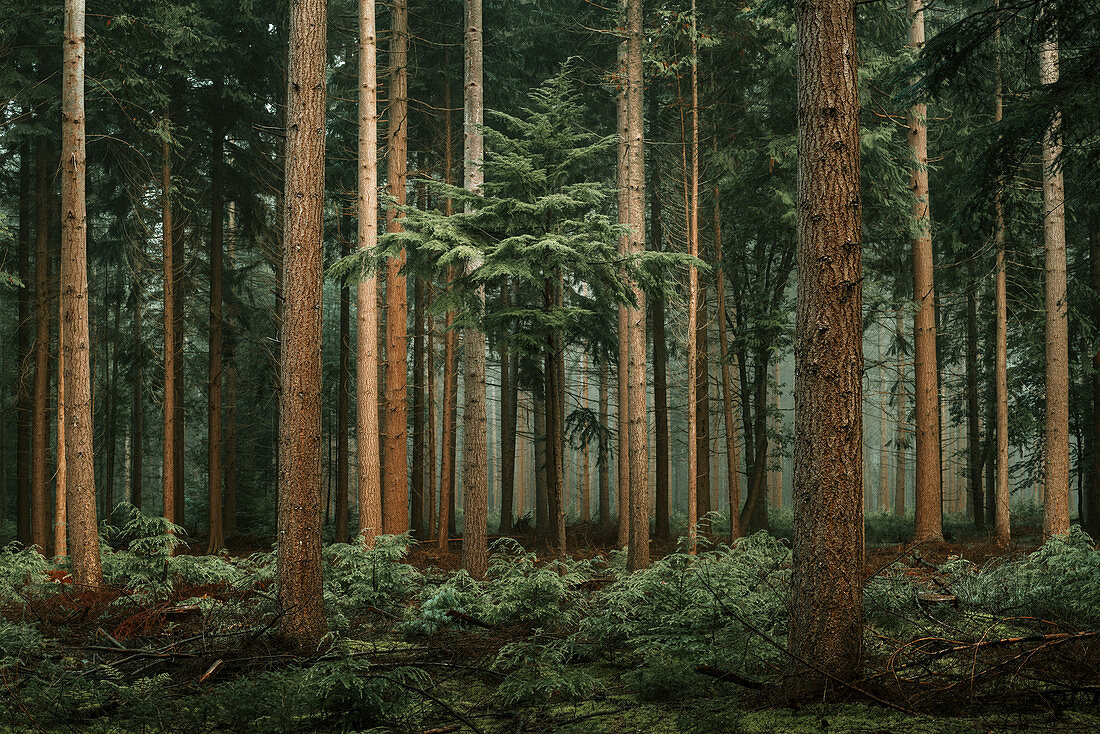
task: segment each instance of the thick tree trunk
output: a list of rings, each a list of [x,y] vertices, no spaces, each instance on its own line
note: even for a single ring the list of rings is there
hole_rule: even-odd
[[[1048,537],[1066,533],[1069,529],[1069,379],[1067,265],[1065,227],[1065,194],[1062,170],[1057,165],[1062,151],[1061,117],[1058,113],[1045,134],[1042,147],[1045,262],[1045,310],[1046,316],[1045,343],[1045,490],[1043,532]],[[1047,39],[1042,45],[1040,52],[1040,84],[1051,85],[1059,80],[1059,51],[1056,39]]]
[[[862,653],[862,594],[864,563],[862,456],[862,298],[859,105],[854,7],[853,0],[809,0],[796,6],[799,108],[798,243],[798,294],[795,343],[795,399],[793,590],[790,648],[796,657],[847,681],[858,674]],[[820,690],[827,680],[798,666],[802,690]]]
[[[287,114],[284,256],[286,299],[282,333],[280,453],[279,458],[279,536],[277,566],[281,634],[302,647],[316,643],[327,629],[323,606],[321,568],[321,492],[322,460],[321,371],[322,237],[324,198],[326,83],[325,71],[327,3],[323,0],[292,0],[290,8],[290,57]]]
[[[18,368],[17,374],[16,509],[16,537],[25,547],[34,543],[32,535],[31,477],[32,435],[34,408],[31,376],[32,344],[31,306],[32,293],[31,289],[32,277],[30,265],[31,237],[31,180],[32,174],[30,141],[23,141],[20,145],[18,229],[17,255],[19,276],[24,285],[19,294],[18,308],[17,349]]]
[[[210,291],[208,357],[208,476],[209,536],[206,553],[216,553],[225,547],[223,504],[224,470],[223,460],[222,405],[223,338],[224,334],[223,301],[224,266],[224,130],[220,115],[215,115],[212,143],[212,167],[210,245]],[[213,93],[216,104],[220,104],[224,80],[219,76],[215,81]]]
[[[380,467],[378,379],[379,358],[378,341],[378,306],[377,277],[373,268],[368,272],[362,273],[356,289],[357,305],[356,325],[357,339],[356,389],[358,533],[369,548],[382,530],[382,497]],[[358,211],[358,248],[364,252],[371,252],[377,244],[378,207],[377,132],[377,89],[375,0],[359,0],[359,76],[357,205]]]
[[[464,358],[463,467],[464,519],[462,566],[474,579],[483,577],[487,569],[488,460],[487,449],[486,386],[486,334],[476,327],[469,327],[463,332]],[[481,128],[484,122],[482,32],[482,0],[465,0],[464,188],[471,193],[480,192],[483,181],[484,138]],[[466,262],[466,276],[472,276],[482,264],[479,256]],[[477,289],[478,308],[484,311],[485,293],[483,285]]]
[[[84,111],[85,57],[85,0],[66,0],[62,94],[62,123],[61,190],[62,208],[61,275],[61,373],[64,386],[64,420],[65,492],[70,558],[74,579],[78,584],[95,585],[102,583],[93,460],[88,308],[85,119]]]
[[[636,281],[632,286],[636,305],[630,309],[628,316],[629,404],[629,434],[630,528],[628,568],[635,570],[649,566],[649,444],[648,440],[646,313],[645,293]],[[629,141],[629,193],[630,231],[628,249],[632,255],[639,256],[645,251],[645,181],[643,43],[642,0],[627,0],[627,122]]]
[[[427,539],[435,539],[437,535],[437,482],[435,468],[437,453],[436,410],[436,386],[435,349],[436,327],[434,317],[429,307],[434,297],[434,290],[429,283],[427,300],[429,304],[427,320],[427,404],[426,408],[427,416],[427,495],[425,500],[427,516]]]
[[[919,542],[942,542],[942,477],[939,384],[936,349],[936,300],[934,282],[934,263],[929,206],[926,104],[918,102],[909,109],[909,146],[913,161],[910,184],[914,199],[913,277],[917,309],[914,319],[916,429],[915,540]],[[907,9],[910,16],[909,47],[920,53],[925,41],[924,18],[924,0],[907,0]]]
[[[56,382],[56,447],[55,498],[53,533],[53,555],[57,558],[62,558],[68,555],[68,526],[69,522],[67,504],[66,439],[64,359],[62,346],[65,338],[63,304],[61,297],[62,285],[59,271],[58,294],[58,347]],[[89,368],[89,387],[91,370]]]
[[[386,331],[385,416],[383,430],[385,472],[383,476],[383,531],[388,534],[401,534],[409,529],[408,465],[407,446],[407,343],[408,339],[406,279],[403,271],[407,254],[403,249],[387,262],[386,299]],[[406,204],[408,121],[408,79],[407,66],[409,37],[407,0],[394,0],[391,11],[389,112],[388,118],[387,177],[389,192],[397,207]],[[387,210],[387,232],[402,231],[399,214],[393,206]]]
[[[43,553],[49,553],[51,532],[48,480],[49,413],[50,321],[50,278],[49,227],[52,198],[49,187],[48,173],[53,164],[49,141],[44,137],[40,137],[36,146],[35,283],[35,362],[33,390],[33,431],[31,445],[31,543]]]

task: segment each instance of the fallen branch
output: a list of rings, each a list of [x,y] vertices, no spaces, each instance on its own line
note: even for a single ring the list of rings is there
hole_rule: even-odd
[[[449,610],[445,613],[448,617],[459,620],[478,627],[489,630],[495,629],[495,626],[484,621],[463,613],[456,610]]]
[[[739,675],[733,672],[706,665],[698,665],[693,669],[696,673],[723,681],[732,682],[749,689],[756,690],[764,690],[766,686],[761,682],[752,680]]]

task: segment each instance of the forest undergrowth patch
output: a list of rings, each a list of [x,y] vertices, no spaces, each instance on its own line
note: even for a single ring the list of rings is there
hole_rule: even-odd
[[[80,589],[57,563],[11,545],[0,556],[0,731],[145,732],[744,732],[884,732],[1095,731],[1100,722],[1100,553],[1081,531],[1033,550],[955,552],[955,545],[880,547],[869,555],[865,594],[865,673],[855,681],[832,680],[822,702],[796,701],[787,694],[799,667],[786,653],[790,568],[789,543],[764,532],[692,555],[677,547],[642,572],[627,573],[622,552],[586,553],[577,558],[540,557],[513,539],[496,542],[487,578],[481,582],[441,565],[408,563],[414,544],[405,536],[382,538],[372,550],[340,544],[326,548],[325,599],[331,633],[316,650],[290,650],[279,642],[273,553],[241,557],[176,555],[181,530],[131,511],[125,524],[104,535],[105,588]]]

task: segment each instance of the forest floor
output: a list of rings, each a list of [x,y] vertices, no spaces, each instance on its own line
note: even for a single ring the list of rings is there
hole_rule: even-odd
[[[290,651],[277,638],[279,615],[271,592],[272,560],[261,539],[246,539],[218,558],[176,551],[155,528],[131,529],[127,548],[106,555],[107,586],[82,590],[58,567],[19,551],[0,557],[0,732],[189,732],[394,732],[428,734],[530,732],[700,734],[734,732],[1100,732],[1100,554],[1089,541],[1042,547],[1024,528],[1017,545],[1005,551],[977,538],[916,547],[893,543],[868,545],[866,673],[854,683],[836,683],[815,703],[790,698],[792,662],[784,651],[790,553],[785,543],[765,534],[688,558],[673,543],[655,544],[653,570],[627,575],[616,552],[599,547],[608,540],[589,528],[571,534],[571,559],[552,558],[512,543],[499,547],[488,582],[476,583],[460,572],[457,543],[446,551],[397,539],[370,552],[344,545],[326,551],[326,604],[334,635],[314,651]]]

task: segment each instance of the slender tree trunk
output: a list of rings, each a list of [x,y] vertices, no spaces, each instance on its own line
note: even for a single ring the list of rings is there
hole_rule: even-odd
[[[581,449],[580,496],[580,518],[582,523],[587,524],[591,521],[590,486],[590,457],[589,446],[586,441]],[[589,379],[587,355],[583,353],[581,364],[581,383],[580,404],[581,410],[589,411]]]
[[[697,432],[695,437],[697,460],[697,509],[700,525],[700,532],[710,534],[710,523],[707,518],[712,509],[711,496],[710,445],[709,354],[709,318],[707,306],[707,282],[700,277],[695,339],[696,343],[696,402]],[[698,200],[694,198],[692,219],[697,222],[699,214]],[[698,224],[695,236],[699,237]]]
[[[617,336],[618,340],[618,363],[616,401],[617,433],[617,512],[618,516],[617,545],[622,548],[629,544],[630,530],[629,498],[630,484],[629,442],[629,309],[624,303],[618,306]],[[628,107],[627,56],[627,41],[619,43],[618,54],[617,127],[619,138],[617,149],[617,213],[619,223],[627,227],[631,225],[629,208],[630,162],[629,150],[630,138]],[[625,257],[629,247],[629,234],[620,235],[617,247],[621,257]],[[627,0],[621,0],[621,5],[625,11]]]
[[[1059,112],[1045,134],[1042,148],[1044,213],[1046,345],[1045,378],[1045,493],[1043,531],[1046,536],[1062,535],[1069,530],[1069,377],[1067,269],[1065,226],[1065,194],[1062,170],[1058,165],[1062,151],[1061,116]],[[1047,86],[1056,83],[1059,77],[1059,51],[1056,38],[1044,40],[1040,50],[1040,83]]]
[[[611,528],[610,501],[610,478],[608,454],[608,442],[601,439],[597,461],[598,481],[598,500],[600,523],[601,528],[605,530]],[[606,358],[601,358],[599,366],[600,374],[599,394],[598,398],[599,404],[598,408],[601,433],[604,437],[608,435],[609,399],[609,366]]]
[[[223,484],[224,478],[222,428],[222,384],[224,321],[223,314],[224,252],[224,131],[220,115],[216,115],[212,141],[212,170],[210,249],[210,293],[208,371],[208,467],[209,534],[207,553],[216,553],[225,547],[223,505]],[[216,103],[220,103],[225,80],[219,76],[215,81],[213,93]]]
[[[852,0],[809,0],[796,6],[799,108],[798,243],[798,294],[795,343],[795,397],[793,593],[790,645],[793,655],[846,681],[858,675],[862,654],[862,595],[864,564],[862,456],[862,301],[859,107],[854,4]],[[820,690],[827,680],[799,665],[802,690]]]
[[[715,203],[714,216],[715,266],[718,328],[721,372],[728,498],[730,522],[730,543],[742,536],[739,517],[741,502],[740,456],[737,445],[737,424],[735,420],[732,399],[733,390],[730,365],[730,350],[727,331],[724,266],[719,189],[716,183],[714,190]]]
[[[118,383],[121,306],[123,289],[121,271],[116,269],[116,289],[113,306],[113,326],[111,330],[110,343],[113,349],[112,353],[110,378],[104,398],[107,402],[106,411],[107,415],[106,419],[107,423],[104,433],[106,441],[105,463],[106,485],[104,489],[106,518],[110,518],[115,505],[114,491],[115,481],[116,446],[117,388]]]
[[[323,518],[321,511],[322,454],[321,373],[322,238],[324,195],[327,3],[323,0],[292,0],[290,8],[290,58],[287,115],[284,256],[286,298],[282,337],[279,491],[279,536],[277,566],[281,632],[286,638],[303,647],[317,642],[327,629],[322,600],[321,537]]]
[[[534,399],[533,434],[535,469],[535,490],[536,524],[540,535],[548,536],[549,515],[547,499],[548,467],[547,444],[548,440],[547,429],[547,397],[544,391],[542,395],[536,395]]]
[[[132,395],[130,457],[130,503],[138,509],[142,509],[143,479],[143,460],[144,446],[143,442],[144,422],[144,336],[142,332],[142,286],[136,279],[133,285],[133,331],[132,335],[134,355],[134,361],[132,367]]]
[[[909,109],[909,148],[914,161],[910,182],[914,200],[913,276],[917,311],[914,318],[916,419],[916,469],[915,540],[919,542],[942,542],[942,481],[939,386],[936,349],[936,300],[934,282],[934,255],[932,243],[929,205],[926,104],[918,102]],[[924,0],[907,0],[907,9],[910,16],[909,46],[917,52],[921,51],[925,41],[924,18]]]
[[[17,539],[26,547],[33,543],[31,522],[32,516],[31,468],[34,401],[31,377],[32,366],[31,284],[32,278],[30,265],[31,237],[31,180],[32,174],[30,141],[23,141],[20,147],[18,230],[17,255],[19,276],[25,287],[20,289],[18,305],[19,319],[17,333],[18,384],[17,391],[16,506]]]
[[[698,472],[699,460],[697,437],[699,432],[698,399],[698,383],[696,379],[699,359],[697,338],[699,307],[699,273],[694,263],[689,266],[688,293],[687,358],[686,371],[688,387],[687,426],[688,460],[688,486],[687,490],[689,547],[691,554],[696,551],[699,518],[698,495]],[[681,138],[684,162],[684,198],[688,253],[693,258],[699,258],[697,213],[698,177],[697,146],[693,146],[690,173],[688,168],[687,139],[684,128],[683,104],[681,104]],[[693,0],[692,5],[692,36],[694,40],[696,7]],[[694,94],[691,112],[694,125],[697,112]],[[694,83],[697,76],[696,64],[693,60],[692,77]],[[692,47],[694,60],[696,44],[693,39]]]
[[[166,136],[162,146],[162,167],[161,171],[162,203],[163,310],[164,334],[163,451],[162,473],[163,515],[169,522],[178,523],[176,498],[179,488],[176,483],[177,442],[175,436],[177,425],[175,414],[179,410],[176,402],[178,393],[175,384],[177,375],[176,362],[179,358],[176,351],[178,342],[175,335],[177,324],[175,312],[177,301],[175,294],[177,286],[173,222],[171,146]],[[165,116],[166,127],[170,120],[170,110]]]
[[[35,362],[33,390],[33,430],[31,446],[32,469],[31,474],[31,543],[43,553],[48,553],[51,533],[48,481],[49,406],[50,326],[50,276],[49,229],[51,202],[48,175],[52,162],[49,141],[44,137],[39,137],[36,148],[35,278]]]
[[[388,261],[386,287],[386,343],[385,412],[383,435],[386,471],[383,476],[383,531],[388,534],[401,534],[409,529],[408,465],[407,446],[407,328],[407,299],[404,269],[406,254],[403,249]],[[409,37],[407,0],[394,0],[391,11],[389,112],[388,121],[387,178],[390,195],[399,207],[406,203],[408,120],[408,81],[407,66]],[[400,216],[394,206],[387,209],[387,232],[402,232]]]
[[[53,555],[57,558],[62,558],[68,555],[68,527],[69,523],[67,503],[66,438],[64,357],[63,348],[65,337],[63,306],[61,298],[62,286],[59,272],[58,295],[58,347],[56,382],[56,446],[55,499],[53,533]],[[91,370],[89,368],[89,388]]]
[[[669,481],[670,456],[669,451],[669,433],[666,324],[663,298],[654,298],[649,303],[649,315],[652,323],[653,341],[653,377],[655,428],[655,505],[655,533],[658,538],[664,539],[670,536],[669,512],[670,508]],[[650,233],[654,251],[662,251],[664,238],[661,201],[657,166],[650,166],[652,174],[650,203]],[[650,103],[653,125],[657,125],[657,94],[652,94]]]
[[[518,355],[512,355],[505,344],[500,350],[501,374],[501,507],[499,535],[511,534],[515,516],[515,496],[516,448],[518,413]],[[501,294],[501,305],[504,310],[510,309],[510,284],[505,280]]]
[[[1092,422],[1092,451],[1093,469],[1086,515],[1088,530],[1094,539],[1100,539],[1100,347],[1094,346],[1092,384],[1093,399]],[[1091,283],[1094,290],[1100,293],[1100,217],[1094,214],[1089,232]],[[1093,323],[1100,324],[1100,303],[1094,302],[1092,311]]]
[[[437,538],[437,501],[436,494],[437,485],[435,467],[437,452],[436,411],[436,387],[435,346],[436,328],[434,316],[429,308],[427,318],[427,451],[428,458],[427,469],[427,495],[426,499],[427,525],[427,538],[433,539]],[[428,296],[429,306],[434,298],[434,290],[429,281]]]
[[[415,278],[414,283],[413,294],[413,313],[414,333],[413,340],[412,429],[411,504],[412,528],[416,538],[424,538],[426,533],[425,500],[425,428],[426,416],[424,375],[425,363],[425,286],[423,278]],[[421,210],[425,207],[422,193],[424,189],[422,180],[417,180]]]
[[[897,362],[898,376],[895,396],[896,406],[896,424],[895,433],[896,457],[894,499],[894,514],[899,517],[904,517],[906,513],[907,455],[908,442],[906,429],[907,413],[907,389],[905,377],[905,366],[904,351],[899,345]],[[896,338],[900,346],[904,335],[904,325],[902,311],[898,309],[896,325]]]
[[[336,542],[343,543],[349,541],[349,476],[350,472],[349,437],[350,369],[350,290],[344,282],[340,289],[339,314],[339,357],[337,395],[337,472],[335,532]],[[349,254],[346,241],[340,238],[341,255]]]
[[[356,289],[357,303],[356,329],[357,333],[356,394],[358,533],[369,548],[382,529],[382,497],[380,468],[378,378],[379,359],[377,274],[372,270],[362,273]],[[371,252],[377,244],[378,207],[377,134],[377,89],[375,0],[359,0],[359,77],[357,205],[358,209],[358,246],[361,251]]]
[[[880,430],[880,446],[878,458],[879,478],[876,509],[880,513],[886,513],[890,511],[888,434],[887,405],[887,384],[885,364],[886,356],[883,347],[883,330],[879,329],[878,334],[879,372],[880,408],[879,412]]]
[[[71,564],[75,582],[85,585],[99,585],[103,578],[100,559],[92,444],[92,413],[89,354],[87,251],[85,118],[84,114],[85,22],[85,0],[65,0],[64,63],[62,89],[62,145],[61,170],[62,185],[61,302],[61,373],[64,386],[64,451],[66,470],[65,493]]]
[[[976,529],[980,531],[984,530],[985,521],[984,490],[982,480],[983,463],[981,453],[979,398],[978,349],[977,279],[971,274],[967,297],[966,372],[967,396],[968,475],[970,503]]]

